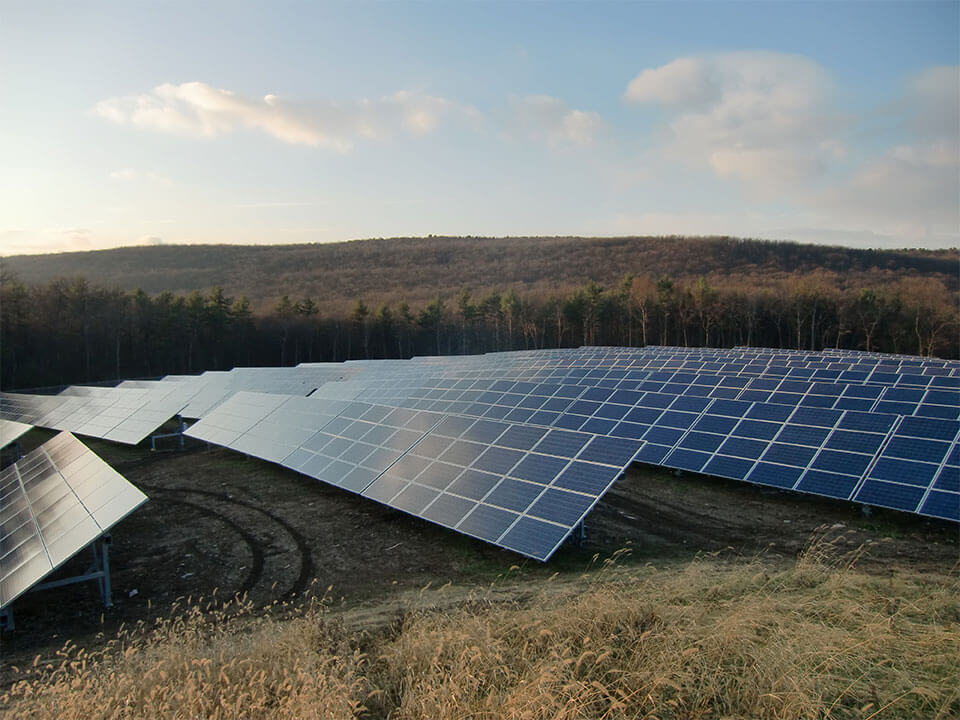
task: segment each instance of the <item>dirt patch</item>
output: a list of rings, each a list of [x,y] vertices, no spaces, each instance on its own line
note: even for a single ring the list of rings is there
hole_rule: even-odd
[[[958,558],[958,526],[893,512],[876,511],[868,517],[860,507],[710,478],[676,475],[661,469],[635,465],[587,517],[585,542],[569,541],[547,565],[529,561],[277,466],[225,450],[196,447],[185,452],[163,453],[93,441],[88,444],[151,498],[148,503],[114,528],[111,555],[114,608],[104,610],[92,583],[24,595],[14,603],[16,630],[0,634],[0,685],[14,678],[11,667],[54,656],[68,639],[87,648],[114,634],[120,624],[150,623],[182,598],[228,598],[243,592],[259,606],[295,600],[307,591],[328,592],[336,604],[381,606],[424,586],[488,584],[499,576],[519,572],[533,582],[555,573],[581,572],[596,554],[607,555],[624,546],[631,547],[632,562],[677,562],[701,552],[765,555],[773,561],[793,559],[818,534],[841,548],[866,549],[861,564],[879,572],[916,571],[950,572]],[[89,558],[82,552],[60,574],[83,572]],[[25,441],[25,451],[50,436],[34,430]]]

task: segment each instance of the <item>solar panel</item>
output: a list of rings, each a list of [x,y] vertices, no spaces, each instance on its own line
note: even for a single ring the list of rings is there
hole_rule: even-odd
[[[0,418],[85,435],[93,436],[128,444],[136,444],[168,420],[177,414],[184,403],[186,390],[181,383],[158,383],[156,387],[149,389],[123,388],[72,388],[69,393],[53,396],[12,393],[0,393]]]
[[[0,449],[14,442],[31,429],[32,425],[4,419],[0,419]]]
[[[540,560],[547,560],[631,461],[640,443],[572,432],[364,403],[239,392],[189,429],[186,434],[277,463],[416,516]]]
[[[124,479],[70,433],[60,433],[0,473],[0,608],[6,606],[146,501],[146,496]]]

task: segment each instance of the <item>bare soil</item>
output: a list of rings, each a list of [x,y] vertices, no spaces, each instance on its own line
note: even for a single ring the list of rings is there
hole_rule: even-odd
[[[336,604],[380,606],[424,586],[486,584],[511,572],[532,583],[556,573],[581,573],[595,558],[628,546],[630,563],[680,563],[699,554],[762,556],[774,563],[791,561],[818,536],[852,552],[863,547],[860,566],[879,573],[957,571],[960,531],[956,525],[889,511],[866,512],[860,506],[810,497],[638,465],[631,468],[586,519],[586,540],[571,539],[547,564],[530,561],[274,465],[202,444],[180,452],[155,452],[89,440],[88,445],[149,496],[151,500],[114,528],[110,553],[114,607],[104,610],[93,582],[27,594],[14,602],[16,629],[0,633],[0,688],[15,679],[13,668],[54,657],[67,640],[92,649],[121,626],[168,615],[177,599],[224,598],[244,593],[259,606],[294,601],[307,592],[327,593]],[[90,558],[82,551],[57,576],[82,573]],[[36,429],[24,438],[25,451],[51,436]]]

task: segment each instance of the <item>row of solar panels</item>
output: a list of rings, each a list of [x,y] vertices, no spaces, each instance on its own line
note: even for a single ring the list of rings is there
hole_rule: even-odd
[[[923,404],[921,395],[905,396],[902,390],[831,383],[788,385],[794,381],[775,380],[782,393],[774,403],[665,393],[662,387],[642,393],[615,389],[625,381],[625,375],[614,376],[613,388],[508,380],[457,380],[458,375],[474,374],[462,360],[433,359],[429,374],[447,366],[441,377],[424,377],[422,372],[393,373],[380,381],[371,378],[357,398],[392,406],[559,430],[569,430],[618,443],[627,465],[634,458],[680,469],[695,470],[780,487],[957,519],[957,422],[935,415],[957,416],[957,397],[949,391],[922,391],[932,402]],[[353,447],[358,438],[318,436],[330,443],[318,456],[305,459],[304,449],[285,447],[282,452],[270,455],[271,440],[251,434],[234,440],[207,435],[218,421],[211,417],[194,428],[195,435],[280,463],[341,486],[337,478],[350,476],[347,487],[414,513],[433,512],[434,498],[422,509],[404,500],[414,489],[388,498],[375,490],[387,479],[366,487],[375,469],[392,478],[376,461],[382,456],[366,446]],[[477,497],[456,493],[462,481],[445,466],[443,474],[430,467],[410,481],[421,499],[437,492],[509,512],[519,510],[499,499],[514,482],[530,482],[530,478],[507,474],[485,488],[489,495]],[[497,369],[496,359],[486,355],[482,364],[499,376],[530,376],[523,365]],[[909,409],[891,403],[914,401],[913,413],[934,407],[933,419],[905,418],[892,411]],[[817,397],[866,401],[862,411],[825,406]],[[673,377],[673,393],[688,392],[697,387],[698,376]],[[356,466],[358,453],[368,453],[374,467]],[[551,552],[549,534],[537,552]],[[548,484],[539,489],[543,494],[564,488]],[[715,376],[702,387],[720,386],[723,381]],[[459,472],[486,470],[461,464]],[[505,536],[495,542],[515,548]],[[889,405],[877,404],[889,392]],[[414,444],[407,453],[420,458]],[[601,382],[610,382],[609,374],[601,374]],[[266,424],[276,429],[279,417]]]
[[[72,389],[55,399],[0,396],[0,416],[29,422],[37,416],[77,431],[130,442],[164,414],[201,418],[189,434],[289,467],[452,528],[541,559],[549,555],[633,459],[960,521],[957,438],[960,427],[960,364],[950,361],[857,354],[667,348],[583,348],[574,350],[525,351],[474,356],[306,365],[295,368],[252,368],[146,383],[126,383],[112,390]],[[450,444],[480,442],[476,456],[435,451],[449,436],[453,422],[502,432],[484,441],[454,437]],[[515,447],[517,434],[572,443],[557,454],[537,446]],[[431,427],[396,426],[398,411],[433,420]],[[570,476],[598,477],[579,487],[568,486]],[[236,393],[255,389],[272,395]],[[600,446],[612,453],[598,460]]]
[[[553,351],[435,360],[371,363],[356,368],[339,365],[313,365],[294,368],[239,368],[229,372],[209,372],[197,377],[178,376],[165,382],[125,382],[115,389],[70,387],[58,396],[0,395],[0,417],[130,443],[137,443],[175,414],[199,419],[235,392],[246,389],[304,395],[324,383],[342,380],[362,370],[366,376],[379,376],[389,383],[399,377],[418,377],[424,365],[435,367],[476,368],[476,372],[496,376],[515,370],[541,377],[551,369],[550,376],[607,386],[623,372],[623,386],[630,380],[645,379],[649,391],[655,382],[678,385],[709,385],[717,375],[725,376],[712,396],[734,397],[731,387],[742,387],[745,400],[791,401],[783,393],[819,395],[818,390],[826,387],[822,382],[812,389],[801,385],[810,374],[797,367],[786,374],[792,385],[777,388],[769,375],[782,376],[781,368],[773,364],[754,369],[726,363],[711,372],[702,368],[692,377],[681,369],[668,376],[666,370],[637,370],[637,357],[647,358],[644,364],[648,369],[655,353],[628,349],[613,352],[583,349],[575,351]],[[849,389],[837,401],[837,407],[866,410],[867,400],[876,398],[885,412],[913,413],[904,403],[926,405],[922,412],[951,418],[951,393],[960,383],[958,377],[910,374],[893,376],[889,373],[860,373],[855,377],[845,377],[834,370],[826,380],[885,387],[883,399],[876,392]],[[633,357],[632,370],[618,369],[615,362],[606,362],[604,358]],[[827,406],[826,397],[807,397],[805,403]],[[757,376],[747,387],[745,376]],[[813,373],[814,380],[827,371],[817,371]],[[952,374],[958,369],[951,367],[944,369]],[[927,395],[920,392],[919,387],[927,387]],[[690,351],[688,357],[703,352]]]

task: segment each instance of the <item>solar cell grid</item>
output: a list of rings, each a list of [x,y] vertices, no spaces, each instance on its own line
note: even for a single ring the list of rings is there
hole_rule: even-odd
[[[7,605],[109,529],[146,500],[145,496],[68,433],[61,433],[0,473],[0,591],[0,607]]]

